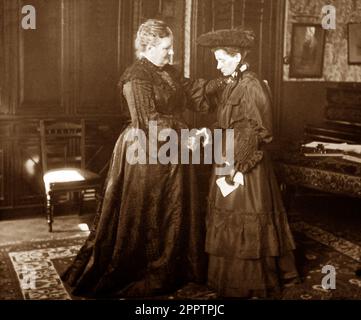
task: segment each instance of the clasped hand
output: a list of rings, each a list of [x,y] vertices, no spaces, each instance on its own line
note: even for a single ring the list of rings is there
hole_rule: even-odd
[[[187,148],[193,151],[195,151],[199,146],[200,142],[200,138],[198,138],[198,136],[203,135],[204,137],[203,145],[204,147],[210,143],[210,136],[206,128],[202,128],[201,130],[197,130],[195,134],[195,135],[189,137],[188,140]]]

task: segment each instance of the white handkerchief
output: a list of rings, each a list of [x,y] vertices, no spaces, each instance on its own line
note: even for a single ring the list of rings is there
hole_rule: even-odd
[[[224,197],[228,196],[231,193],[238,188],[239,184],[237,184],[231,185],[226,182],[225,177],[222,177],[215,181],[220,189],[221,192],[223,196]]]

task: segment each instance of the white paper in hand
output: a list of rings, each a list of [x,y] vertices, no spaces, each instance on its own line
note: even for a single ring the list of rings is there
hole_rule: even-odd
[[[227,196],[231,193],[238,188],[239,184],[237,184],[231,185],[226,182],[225,177],[223,177],[218,179],[217,178],[216,182],[224,198],[225,197]]]
[[[233,179],[233,181],[237,184],[244,186],[244,177],[242,173],[241,172],[237,172]]]

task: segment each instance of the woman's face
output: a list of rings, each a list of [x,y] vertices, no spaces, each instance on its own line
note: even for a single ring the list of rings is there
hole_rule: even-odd
[[[171,37],[167,37],[165,38],[161,38],[158,43],[157,45],[150,45],[147,47],[144,55],[154,64],[161,67],[165,66],[167,64],[171,63],[174,54],[173,47],[173,38]]]
[[[225,50],[221,49],[219,49],[214,52],[215,57],[217,61],[217,69],[221,71],[224,76],[229,76],[233,74],[236,70],[241,60],[241,54],[239,53],[234,56],[228,54]]]

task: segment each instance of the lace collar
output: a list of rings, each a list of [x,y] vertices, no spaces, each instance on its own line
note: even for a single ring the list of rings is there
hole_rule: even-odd
[[[164,70],[166,66],[166,65],[162,67],[156,65],[149,60],[145,57],[142,57],[140,60],[141,64],[145,65],[151,69],[151,70],[160,72]]]
[[[226,82],[229,83],[233,83],[239,80],[240,78],[241,80],[245,71],[249,70],[249,66],[246,62],[246,64],[243,64],[238,67],[238,70],[237,70],[231,75],[226,78]]]

